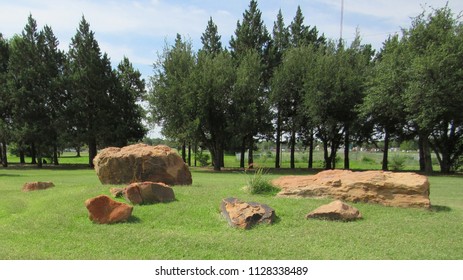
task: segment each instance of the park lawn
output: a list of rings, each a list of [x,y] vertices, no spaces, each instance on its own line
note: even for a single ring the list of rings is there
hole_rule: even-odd
[[[346,223],[304,219],[306,213],[331,200],[325,199],[298,199],[248,194],[242,190],[248,176],[241,171],[213,172],[207,169],[192,168],[193,186],[174,186],[177,201],[162,204],[135,206],[131,222],[109,225],[100,225],[90,222],[84,203],[86,199],[102,194],[109,194],[109,186],[100,184],[94,171],[90,169],[43,169],[5,168],[0,170],[0,259],[204,259],[299,259],[303,260],[336,259],[463,259],[463,176],[430,176],[432,210],[396,208],[359,203],[354,205],[363,213],[363,220]],[[220,199],[232,196],[245,200],[265,203],[274,208],[278,218],[274,225],[261,225],[247,231],[229,227],[219,212]],[[56,187],[47,190],[25,193],[21,192],[22,184],[31,181],[53,181]],[[307,174],[302,170],[290,171],[284,170],[268,174],[269,178],[275,178],[283,174]]]

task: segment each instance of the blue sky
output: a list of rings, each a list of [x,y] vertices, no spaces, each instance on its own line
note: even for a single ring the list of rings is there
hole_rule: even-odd
[[[204,0],[175,1],[159,0],[98,0],[43,0],[39,1],[25,0],[6,1],[0,0],[0,31],[7,38],[22,32],[30,12],[37,21],[40,29],[46,24],[51,26],[60,41],[60,47],[67,51],[71,39],[74,35],[83,14],[90,24],[103,51],[108,53],[115,67],[125,54],[142,73],[145,79],[154,73],[152,66],[157,58],[157,53],[161,52],[166,41],[171,44],[178,33],[190,39],[196,49],[201,46],[200,36],[205,29],[208,20],[211,16],[218,27],[224,45],[228,46],[229,40],[235,30],[237,21],[242,19],[242,15],[249,5],[249,0]],[[411,18],[423,11],[423,7],[431,6],[436,8],[444,6],[447,0],[344,0],[344,18],[343,37],[348,41],[354,37],[355,29],[359,28],[364,43],[370,43],[378,50],[388,35],[400,31],[401,27],[409,27]],[[294,16],[298,5],[302,8],[306,25],[315,26],[329,38],[339,38],[340,28],[341,0],[259,0],[258,4],[268,30],[271,31],[279,9],[282,10],[286,24],[290,23]],[[449,5],[455,13],[463,11],[463,0],[449,0]]]

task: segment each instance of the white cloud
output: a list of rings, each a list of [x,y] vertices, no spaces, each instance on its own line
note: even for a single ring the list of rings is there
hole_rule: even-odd
[[[83,14],[94,31],[102,49],[109,54],[115,64],[119,62],[123,55],[128,56],[132,62],[144,65],[150,65],[156,60],[156,51],[161,51],[166,37],[171,44],[177,33],[191,38],[194,46],[200,47],[200,37],[211,15],[216,23],[225,47],[235,30],[237,20],[242,20],[242,15],[249,4],[249,0],[206,0],[202,1],[158,0],[129,0],[125,1],[105,0],[100,1],[84,0],[51,0],[33,1],[23,0],[21,1],[2,1],[0,12],[0,30],[7,38],[21,32],[27,21],[27,17],[31,13],[41,27],[46,24],[50,25],[61,42],[61,49],[67,49],[71,39],[74,35]],[[400,27],[409,27],[410,18],[422,12],[421,3],[426,2],[428,6],[443,7],[448,0],[344,0],[345,9],[344,34],[345,39],[353,38],[357,25],[366,43],[372,43],[375,48],[379,48],[389,32],[400,31]],[[335,38],[339,37],[340,19],[340,4],[342,0],[260,0],[259,5],[267,28],[270,33],[278,11],[281,7],[287,25],[293,19],[298,5],[301,7],[308,25],[315,26],[328,37]],[[449,0],[449,5],[455,13],[463,10],[463,0]]]

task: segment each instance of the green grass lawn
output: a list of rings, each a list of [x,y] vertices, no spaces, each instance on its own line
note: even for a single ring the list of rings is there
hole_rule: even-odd
[[[110,185],[101,185],[94,171],[89,169],[27,169],[14,167],[0,169],[0,259],[300,259],[304,260],[323,259],[463,259],[463,176],[430,176],[432,210],[394,208],[377,205],[354,204],[362,213],[364,219],[350,223],[307,220],[303,217],[318,206],[331,201],[326,199],[301,199],[281,198],[265,195],[251,195],[242,190],[247,176],[240,171],[216,172],[192,168],[193,186],[174,186],[177,202],[133,207],[133,218],[130,222],[110,225],[100,225],[90,222],[84,203],[86,199],[102,194],[109,194]],[[231,196],[244,200],[265,203],[274,208],[278,218],[275,224],[258,226],[248,231],[231,228],[221,216],[219,210],[221,199]],[[22,184],[31,181],[53,181],[56,187],[47,190],[25,193],[21,192]],[[305,174],[306,171],[284,171],[268,174],[269,178],[275,178],[283,174]]]

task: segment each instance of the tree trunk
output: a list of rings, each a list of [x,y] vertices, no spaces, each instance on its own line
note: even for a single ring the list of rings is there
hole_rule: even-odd
[[[25,160],[25,153],[23,149],[21,147],[20,149],[20,164],[24,164],[26,163]]]
[[[350,129],[349,124],[346,123],[345,126],[345,130],[344,149],[344,169],[348,170],[349,169],[350,169],[349,153],[350,139]]]
[[[76,150],[76,157],[81,157],[81,147],[79,146],[75,148]]]
[[[214,159],[214,163],[213,163],[215,172],[216,171],[221,171],[222,161],[221,159],[222,155],[222,151],[221,153],[220,148],[216,147],[216,148],[213,153]]]
[[[191,166],[191,149],[192,151],[191,146],[191,142],[189,142],[188,145],[188,166]]]
[[[330,161],[331,159],[331,169],[335,169],[336,167],[336,156],[337,152],[336,154],[337,147],[334,147],[334,145],[332,145],[331,150]]]
[[[1,163],[3,167],[3,161],[4,163],[3,156],[3,142],[0,142],[0,165]]]
[[[31,164],[37,164],[36,155],[36,150],[35,143],[32,143],[31,146]]]
[[[321,140],[323,141],[324,155],[325,169],[327,170],[332,169],[332,162],[328,152],[328,144],[326,140]]]
[[[97,153],[97,146],[96,139],[93,137],[89,139],[88,147],[89,149],[89,167],[93,168],[94,167],[93,160],[96,157]]]
[[[185,140],[182,144],[181,151],[182,158],[185,164],[187,162],[186,159],[186,147]]]
[[[276,147],[275,164],[275,168],[280,168],[280,154],[281,144],[280,140],[281,136],[281,127],[280,112],[278,111],[277,115],[277,119],[276,136]]]
[[[252,169],[253,167],[253,162],[254,164],[253,158],[253,154],[254,140],[252,136],[250,136],[249,139],[249,145],[248,160],[248,168]]]
[[[309,147],[308,164],[308,168],[311,169],[313,168],[313,155],[314,143],[313,130],[311,130],[309,138]]]
[[[421,158],[422,155],[423,159],[420,158],[420,165],[422,160],[424,164],[424,170],[421,170],[426,173],[430,173],[433,171],[432,164],[430,149],[429,141],[428,136],[424,134],[420,134],[419,136],[420,150],[420,156]]]
[[[245,164],[245,159],[246,143],[246,139],[247,138],[243,137],[240,150],[240,168],[242,168],[244,169],[245,167],[244,162]]]
[[[424,153],[423,142],[422,137],[419,136],[418,140],[419,150],[419,163],[420,169],[418,169],[422,172],[425,172],[425,157]]]
[[[37,165],[38,168],[42,168],[43,167],[43,163],[42,152],[40,147],[39,147],[37,148],[36,149]]]
[[[4,167],[8,167],[7,150],[6,141],[5,141],[1,143],[2,147],[1,148],[1,155],[0,155],[2,159],[2,166]]]
[[[294,130],[291,132],[290,143],[290,168],[293,169],[295,168],[295,153],[296,137],[296,133]]]
[[[197,143],[195,141],[194,148],[194,153],[195,157],[194,158],[194,167],[198,166],[197,165],[197,161],[198,147]]]
[[[56,143],[53,147],[53,164],[55,165],[59,165],[58,158],[58,149]]]
[[[387,171],[388,169],[388,155],[390,136],[389,131],[386,127],[385,131],[384,148],[383,152],[382,169],[383,171]]]

